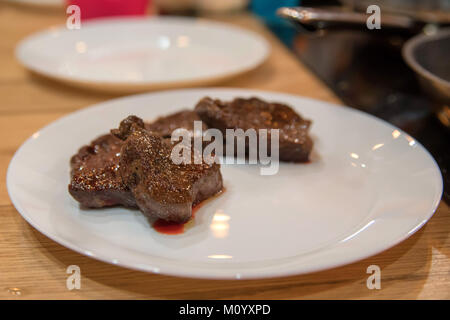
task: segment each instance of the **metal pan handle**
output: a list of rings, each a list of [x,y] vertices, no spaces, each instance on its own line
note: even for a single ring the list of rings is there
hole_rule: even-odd
[[[282,7],[277,10],[277,14],[282,17],[301,25],[304,28],[310,31],[315,31],[325,29],[364,29],[368,30],[366,25],[368,17],[368,14],[349,11],[343,11],[340,9],[320,9],[304,7]],[[403,30],[410,30],[415,28],[416,24],[414,20],[406,16],[382,13],[381,18],[381,28],[390,30],[394,29]]]

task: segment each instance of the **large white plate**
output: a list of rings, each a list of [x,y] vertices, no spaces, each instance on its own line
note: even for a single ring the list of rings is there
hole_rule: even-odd
[[[38,7],[63,8],[61,7],[66,4],[66,0],[4,0],[4,1],[9,3],[13,3]]]
[[[232,26],[200,19],[173,17],[165,17],[141,18],[121,18],[101,19],[89,22],[83,22],[80,30],[69,30],[65,27],[54,28],[32,35],[20,43],[16,51],[17,58],[27,68],[37,73],[78,86],[118,91],[133,91],[205,84],[222,80],[253,69],[263,62],[269,53],[269,45],[262,37],[251,32]]]
[[[10,196],[17,209],[30,224],[55,241],[78,252],[103,261],[135,269],[173,275],[204,278],[236,278],[240,279],[270,277],[304,273],[338,266],[373,255],[398,243],[411,235],[427,222],[437,207],[442,193],[442,178],[436,163],[426,150],[410,136],[383,121],[361,112],[327,103],[285,94],[249,90],[212,88],[173,91],[133,96],[110,101],[73,113],[54,122],[36,133],[18,150],[10,164],[7,175],[7,185]],[[181,235],[167,235],[156,232],[140,212],[119,208],[82,211],[66,190],[69,180],[69,159],[81,145],[117,126],[120,120],[130,114],[136,114],[147,120],[194,105],[200,98],[207,95],[221,99],[256,96],[269,100],[287,103],[313,121],[312,132],[315,142],[313,161],[307,164],[282,163],[278,174],[271,176],[260,176],[258,166],[240,165],[225,165],[222,169],[226,191],[199,209],[195,218]]]

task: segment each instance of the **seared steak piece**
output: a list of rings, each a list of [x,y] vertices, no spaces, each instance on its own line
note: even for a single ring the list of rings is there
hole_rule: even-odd
[[[126,118],[121,124],[118,130],[114,130],[113,133],[120,132],[120,139],[126,139],[120,153],[119,170],[123,181],[132,192],[138,206],[145,215],[170,221],[181,223],[190,219],[192,215],[192,206],[214,195],[222,190],[222,177],[220,171],[220,165],[216,164],[209,165],[205,163],[199,164],[174,164],[171,158],[171,147],[159,136],[144,129],[142,124],[138,119]],[[134,125],[128,126],[129,121],[134,121]]]
[[[71,180],[69,186],[69,192],[83,207],[94,208],[121,205],[128,207],[137,207],[133,196],[130,190],[123,183],[118,171],[120,151],[124,141],[111,134],[106,134],[96,139],[89,145],[83,147],[71,158]],[[170,137],[172,132],[177,128],[184,128],[188,130],[193,130],[193,120],[201,120],[194,111],[185,110],[168,116],[159,118],[155,122],[149,123],[144,123],[139,117],[128,117],[120,127],[123,132],[129,132],[131,124],[138,122],[140,126],[144,126],[148,129],[154,131],[164,137],[166,143],[170,144]],[[122,136],[121,132],[115,130],[114,134],[118,136]],[[206,129],[205,124],[202,129]]]
[[[308,135],[309,128],[311,124],[311,120],[306,120],[296,113],[293,109],[286,105],[278,103],[269,103],[256,98],[242,99],[244,98],[237,98],[230,102],[224,102],[217,99],[213,100],[207,96],[199,101],[195,108],[195,110],[201,119],[211,128],[216,128],[222,131],[225,138],[225,133],[226,129],[241,129],[245,131],[251,128],[256,130],[261,129],[279,129],[279,158],[283,161],[303,162],[308,161],[313,145],[313,141]]]
[[[182,128],[192,131],[194,130],[194,121],[201,121],[201,120],[197,113],[191,110],[183,110],[157,119],[153,122],[145,125],[145,129],[155,132],[159,134],[165,138],[170,138],[175,129]],[[202,130],[206,130],[207,128],[206,124],[202,123]]]
[[[121,177],[118,171],[120,151],[123,144],[123,141],[110,134],[106,134],[94,140],[90,145],[84,146],[71,158],[71,180],[68,188],[70,193],[82,206],[90,208],[95,208],[118,205],[122,205],[128,207],[136,207],[135,201],[131,192],[122,181]]]

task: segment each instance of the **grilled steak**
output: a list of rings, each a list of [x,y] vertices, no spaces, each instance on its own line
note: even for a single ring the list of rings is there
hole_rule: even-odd
[[[123,121],[118,129],[111,132],[119,133],[119,137],[125,141],[121,151],[119,170],[123,181],[130,189],[140,210],[147,216],[180,223],[189,220],[192,215],[192,206],[218,193],[222,188],[222,180],[219,164],[209,165],[205,163],[199,164],[174,164],[171,158],[171,147],[159,136],[143,128],[142,122],[137,119],[129,117]],[[131,120],[135,123],[130,126],[128,125]]]
[[[221,130],[225,136],[226,129],[241,129],[245,131],[252,128],[256,130],[261,129],[279,129],[279,158],[283,161],[303,162],[308,161],[313,145],[312,139],[307,135],[312,121],[304,119],[288,106],[280,103],[269,103],[256,98],[242,99],[244,98],[237,98],[230,102],[223,102],[219,100],[205,97],[196,104],[195,110],[201,119],[211,128],[215,128]]]
[[[118,205],[122,205],[128,207],[137,207],[131,191],[123,183],[118,171],[120,151],[123,144],[123,141],[110,134],[106,134],[94,140],[90,145],[82,147],[71,159],[71,180],[68,188],[71,195],[84,207],[95,208]]]
[[[121,205],[128,207],[135,207],[137,206],[130,190],[124,185],[118,172],[120,151],[124,141],[111,134],[106,134],[94,140],[90,145],[84,146],[71,158],[71,180],[69,186],[69,192],[83,207],[94,208]],[[164,117],[158,118],[155,122],[149,123],[144,123],[139,117],[129,117],[123,123],[121,128],[124,132],[128,130],[132,123],[139,122],[140,126],[144,125],[148,129],[154,131],[164,137],[166,143],[170,144],[170,138],[172,131],[178,128],[184,128],[189,130],[193,130],[193,120],[200,120],[195,112],[186,110]],[[121,136],[120,132],[116,131],[114,135]]]

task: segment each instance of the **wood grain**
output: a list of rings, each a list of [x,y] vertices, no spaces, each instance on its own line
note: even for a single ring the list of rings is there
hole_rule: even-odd
[[[305,275],[265,280],[231,281],[215,281],[180,278],[137,272],[96,261],[67,249],[54,242],[34,229],[23,220],[11,203],[7,193],[5,181],[7,167],[16,149],[35,131],[54,120],[68,113],[98,102],[112,98],[116,95],[79,90],[27,73],[14,59],[14,49],[19,40],[34,32],[50,26],[64,23],[65,16],[57,11],[46,12],[19,6],[0,4],[0,98],[0,180],[0,298],[9,299],[221,299],[366,299],[402,299],[406,298],[433,299],[450,299],[450,209],[445,203],[441,203],[433,218],[419,231],[406,241],[380,254],[353,264],[331,270]],[[221,84],[221,86],[251,88],[291,93],[339,103],[338,99],[315,77],[253,17],[242,14],[216,19],[241,26],[257,32],[267,38],[272,46],[272,52],[267,62],[256,70]],[[82,278],[81,290],[66,290],[66,267],[72,264],[80,265]],[[381,290],[370,290],[366,288],[367,267],[373,264],[379,265],[382,270]]]

